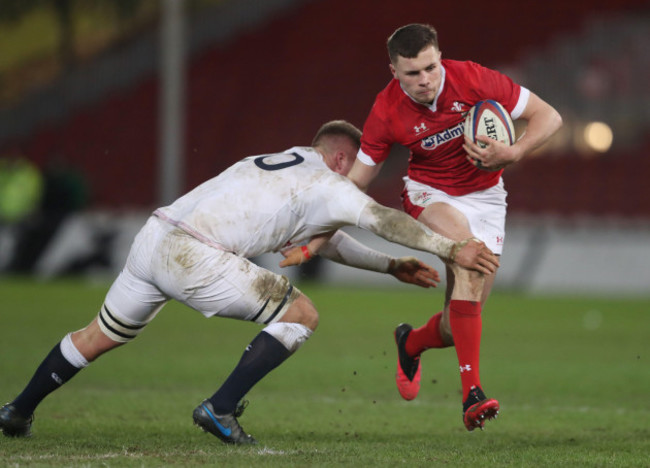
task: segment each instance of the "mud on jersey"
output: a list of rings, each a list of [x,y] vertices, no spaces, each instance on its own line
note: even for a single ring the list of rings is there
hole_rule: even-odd
[[[155,211],[156,215],[177,226],[206,244],[247,257],[252,257],[305,241],[316,235],[347,225],[357,225],[363,209],[372,199],[359,190],[353,182],[329,169],[318,152],[311,148],[303,147],[294,147],[282,153],[253,156],[243,159],[212,179],[205,182],[171,204]]]

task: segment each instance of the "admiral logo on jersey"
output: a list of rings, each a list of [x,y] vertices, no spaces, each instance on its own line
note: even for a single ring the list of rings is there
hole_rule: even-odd
[[[463,137],[464,133],[464,123],[462,121],[455,126],[444,131],[427,137],[422,139],[421,146],[424,149],[429,150],[433,150],[440,145],[447,143],[452,140],[459,137]]]

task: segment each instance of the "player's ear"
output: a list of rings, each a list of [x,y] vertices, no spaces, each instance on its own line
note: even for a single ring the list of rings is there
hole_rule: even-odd
[[[396,70],[392,63],[390,63],[389,66],[390,71],[394,78],[397,78],[396,71]]]
[[[335,158],[337,171],[338,172],[342,171],[345,166],[346,156],[344,151],[340,150],[336,152],[336,160]]]

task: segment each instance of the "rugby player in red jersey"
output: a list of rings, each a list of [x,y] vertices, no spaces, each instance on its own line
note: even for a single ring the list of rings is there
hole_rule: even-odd
[[[436,29],[426,24],[409,24],[396,30],[387,41],[392,80],[378,95],[364,125],[360,150],[349,176],[362,190],[366,190],[380,170],[394,143],[408,147],[410,155],[402,198],[404,210],[436,232],[455,240],[479,238],[496,254],[501,255],[505,234],[506,198],[502,177],[503,168],[518,161],[546,142],[562,125],[561,116],[553,107],[532,92],[500,73],[473,62],[442,59]],[[408,324],[401,324],[394,330],[398,350],[397,385],[402,397],[410,401],[418,395],[421,377],[420,354],[427,349],[455,346],[459,362],[463,397],[463,420],[467,429],[483,428],[485,420],[495,417],[499,409],[498,400],[486,398],[479,377],[479,355],[482,326],[481,308],[489,296],[496,274],[487,275],[448,264],[445,305],[423,325],[414,329]],[[477,101],[491,99],[501,103],[514,119],[523,119],[528,122],[526,130],[512,147],[483,137],[477,138],[488,146],[482,148],[465,138],[463,132],[465,114]],[[477,168],[475,159],[480,161],[483,169]]]

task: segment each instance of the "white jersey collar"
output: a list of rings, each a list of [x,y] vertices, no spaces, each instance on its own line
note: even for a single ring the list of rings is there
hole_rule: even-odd
[[[329,169],[325,161],[323,155],[319,151],[312,147],[300,146],[295,146],[283,152],[285,154],[290,154],[292,153],[297,154],[303,157],[308,158],[313,160],[314,157],[318,158],[317,160],[321,162],[325,168]]]
[[[297,153],[303,157],[309,155],[314,155],[318,156],[320,160],[324,162],[323,157],[316,149],[312,147],[300,146],[295,146],[291,148],[284,151],[283,153],[288,154],[293,153]]]

